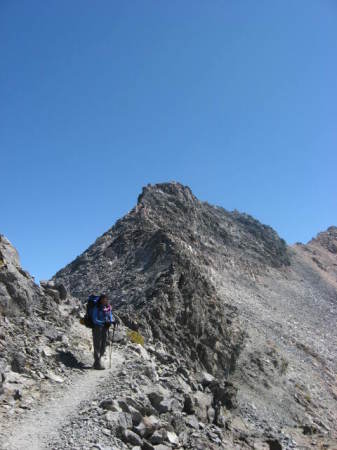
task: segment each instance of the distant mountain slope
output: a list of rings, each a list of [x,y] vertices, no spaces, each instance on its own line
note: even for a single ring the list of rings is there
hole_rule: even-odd
[[[336,228],[332,227],[306,245],[300,244],[290,247],[271,229],[248,215],[229,211],[198,201],[189,188],[176,183],[164,183],[144,188],[135,208],[103,235],[78,258],[55,275],[54,281],[64,284],[74,296],[83,299],[93,292],[107,292],[129,326],[138,323],[148,340],[160,341],[180,360],[181,366],[197,370],[204,368],[221,378],[226,378],[237,392],[233,415],[244,421],[243,432],[250,434],[279,430],[289,433],[307,445],[313,439],[309,433],[333,433],[337,428],[336,348],[337,340]]]

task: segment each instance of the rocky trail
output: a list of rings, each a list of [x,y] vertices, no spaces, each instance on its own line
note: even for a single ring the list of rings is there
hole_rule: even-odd
[[[114,376],[123,364],[124,357],[122,351],[114,347],[111,353],[111,370],[110,367],[109,346],[104,359],[106,370],[102,371],[94,370],[91,366],[92,355],[89,351],[91,339],[90,331],[82,326],[75,321],[69,334],[74,340],[82,342],[81,351],[79,359],[73,361],[74,366],[81,367],[81,371],[74,367],[69,374],[68,383],[64,384],[56,376],[49,387],[49,392],[42,401],[15,421],[4,421],[0,423],[0,449],[20,450],[26,448],[37,450],[54,447],[49,444],[60,439],[60,430],[72,421],[74,417],[78,416],[80,410],[85,405],[90,405],[100,386],[106,385],[109,378]]]
[[[54,391],[53,398],[48,398],[43,406],[35,410],[30,411],[15,427],[6,443],[1,444],[3,449],[20,450],[28,447],[30,450],[41,450],[46,448],[50,448],[50,442],[60,440],[59,431],[69,423],[73,418],[77,416],[81,407],[90,403],[97,392],[97,386],[104,384],[108,378],[114,375],[121,365],[123,360],[122,354],[115,350],[112,354],[112,369],[107,368],[105,371],[98,371],[91,369],[85,370],[83,374],[77,375],[67,387],[66,389],[59,389]],[[107,357],[105,363],[108,364]]]

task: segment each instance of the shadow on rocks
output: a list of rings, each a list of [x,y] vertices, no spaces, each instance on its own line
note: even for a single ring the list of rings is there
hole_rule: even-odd
[[[56,355],[56,361],[65,365],[66,367],[74,369],[80,369],[82,370],[91,368],[91,367],[78,360],[76,356],[70,351],[61,351],[59,350]]]

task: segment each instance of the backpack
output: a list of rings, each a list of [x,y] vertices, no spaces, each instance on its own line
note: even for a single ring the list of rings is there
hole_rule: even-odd
[[[80,320],[80,323],[84,325],[88,328],[93,328],[92,315],[93,310],[100,298],[100,296],[92,295],[90,295],[87,301],[86,313],[84,317]]]

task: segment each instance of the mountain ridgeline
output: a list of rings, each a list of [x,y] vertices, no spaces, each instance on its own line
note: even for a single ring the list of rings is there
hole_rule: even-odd
[[[99,239],[81,256],[54,277],[56,281],[64,283],[73,295],[85,299],[90,292],[106,292],[129,326],[141,325],[147,337],[165,342],[176,355],[182,355],[191,362],[199,363],[211,372],[226,375],[234,370],[237,357],[244,342],[245,333],[238,323],[238,310],[229,297],[220,295],[212,279],[212,272],[220,266],[227,271],[240,269],[249,278],[253,278],[269,267],[280,268],[289,266],[290,262],[286,244],[271,228],[263,225],[248,215],[231,212],[198,201],[189,188],[176,183],[144,187],[135,208]]]
[[[140,331],[147,341],[164,345],[181,370],[206,371],[225,381],[232,391],[231,406],[255,430],[271,428],[287,430],[292,433],[299,429],[309,434],[336,430],[337,416],[336,400],[337,288],[336,227],[331,227],[307,245],[301,244],[289,247],[271,227],[262,224],[250,216],[236,211],[231,212],[198,200],[189,188],[177,183],[165,183],[144,187],[136,206],[90,246],[86,251],[54,276],[53,281],[66,287],[74,297],[85,300],[90,293],[106,292],[126,325]]]

